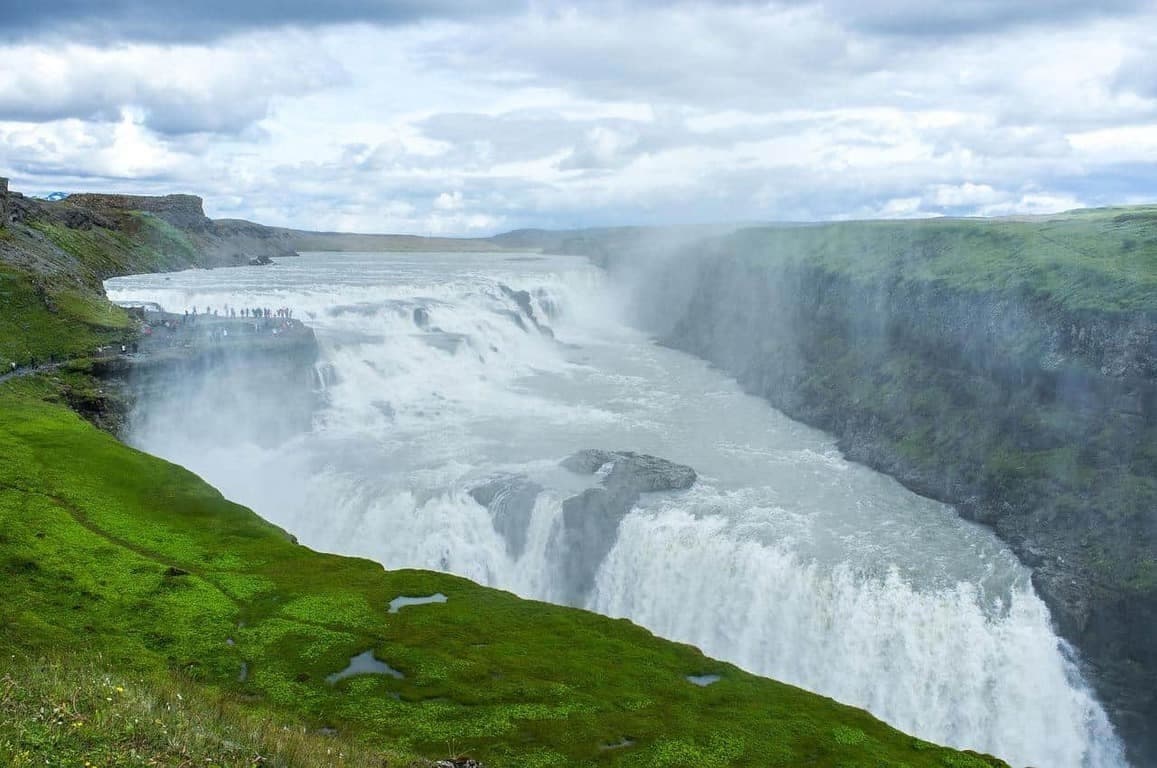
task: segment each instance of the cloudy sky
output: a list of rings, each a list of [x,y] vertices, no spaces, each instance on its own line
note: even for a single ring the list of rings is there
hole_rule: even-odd
[[[0,0],[0,170],[18,191],[194,192],[205,197],[209,215],[318,229],[470,235],[530,226],[559,228],[598,225],[1050,212],[1082,206],[1157,200],[1157,0],[813,0],[681,2],[589,0],[580,4],[501,0],[166,0]]]

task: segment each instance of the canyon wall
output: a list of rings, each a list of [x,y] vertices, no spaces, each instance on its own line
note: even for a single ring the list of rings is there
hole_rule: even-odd
[[[1157,216],[1108,215],[1050,222],[965,222],[881,223],[747,230],[656,256],[641,242],[610,259],[609,268],[634,285],[639,319],[664,343],[712,362],[786,414],[835,434],[845,455],[892,475],[917,492],[955,505],[963,516],[991,526],[1034,571],[1034,583],[1049,605],[1060,634],[1075,645],[1138,765],[1157,765],[1153,726],[1157,719],[1157,384],[1157,242]]]

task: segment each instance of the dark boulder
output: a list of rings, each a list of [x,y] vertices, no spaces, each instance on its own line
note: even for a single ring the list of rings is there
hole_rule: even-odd
[[[591,449],[578,452],[561,462],[561,466],[579,474],[591,475],[610,465],[600,484],[564,501],[561,527],[551,544],[552,559],[558,563],[563,576],[562,598],[567,604],[580,605],[592,589],[598,568],[617,540],[619,525],[639,500],[642,493],[683,490],[692,487],[697,477],[692,468],[649,455],[623,451],[608,451]]]
[[[530,293],[524,290],[517,291],[504,284],[498,286],[505,296],[514,301],[523,316],[527,318],[537,331],[553,339],[554,333],[550,328],[539,321],[535,314]],[[510,311],[506,311],[501,313],[512,317],[519,326],[525,330],[526,327],[517,313]]]
[[[540,485],[521,475],[505,475],[491,480],[470,490],[469,495],[478,503],[490,510],[493,527],[504,538],[508,553],[514,558],[520,557],[525,550],[528,529],[537,498],[543,489]]]
[[[684,490],[691,487],[697,478],[695,469],[654,456],[627,451],[610,451],[594,449],[587,449],[573,454],[561,463],[563,467],[579,474],[593,474],[608,464],[613,465],[603,484],[608,488],[619,485],[628,486],[639,492],[652,492],[672,490]]]

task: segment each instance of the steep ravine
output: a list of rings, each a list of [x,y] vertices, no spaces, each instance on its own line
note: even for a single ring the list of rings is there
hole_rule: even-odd
[[[1094,306],[1133,287],[1095,284],[1102,272],[1057,263],[1064,292],[1035,290],[1033,271],[1003,281],[1002,269],[1021,269],[1017,251],[962,268],[981,245],[992,248],[986,222],[952,230],[932,223],[873,227],[858,225],[746,232],[679,250],[677,255],[654,260],[627,251],[608,265],[634,285],[641,319],[664,343],[702,357],[789,415],[834,433],[847,456],[890,474],[921,494],[954,504],[963,516],[988,524],[1034,569],[1034,583],[1050,607],[1059,633],[1078,649],[1137,766],[1157,765],[1157,642],[1157,312]],[[1038,235],[1028,230],[1007,237],[1011,248]],[[1047,251],[1040,263],[1052,270]]]

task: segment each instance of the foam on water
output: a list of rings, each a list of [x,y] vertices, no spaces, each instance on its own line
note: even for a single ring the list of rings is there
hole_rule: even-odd
[[[990,531],[960,520],[949,508],[915,496],[890,479],[844,460],[829,437],[785,418],[701,362],[655,345],[621,321],[618,302],[598,271],[580,260],[558,257],[512,262],[494,256],[459,254],[317,254],[274,266],[117,279],[107,286],[114,299],[158,301],[175,312],[191,306],[287,306],[316,329],[322,352],[323,403],[311,431],[271,446],[249,433],[237,413],[208,412],[197,400],[141,402],[130,438],[135,445],[187,466],[314,548],[374,558],[386,566],[439,569],[538,599],[559,601],[569,591],[552,548],[563,526],[562,502],[598,478],[580,478],[557,468],[560,459],[584,447],[636,450],[691,465],[701,477],[689,492],[647,495],[625,519],[582,605],[608,615],[628,617],[664,636],[696,644],[709,654],[859,706],[928,740],[995,753],[1015,764],[1105,768],[1124,765],[1117,741],[1032,589],[1028,572]],[[515,477],[544,488],[525,512],[525,538],[516,557],[490,514],[469,492],[496,477]],[[503,285],[528,292],[538,330]],[[277,392],[239,393],[238,409],[248,397],[277,398]]]

